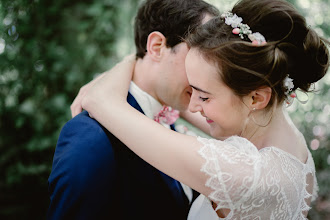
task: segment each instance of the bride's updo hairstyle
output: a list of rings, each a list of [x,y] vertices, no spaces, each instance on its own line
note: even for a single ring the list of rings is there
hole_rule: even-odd
[[[286,93],[287,89],[284,85],[284,81],[287,76],[293,80],[294,87],[293,90],[299,89],[305,92],[309,92],[311,84],[319,80],[326,74],[329,64],[329,53],[325,44],[329,42],[319,37],[316,32],[306,25],[305,18],[290,4],[281,0],[242,0],[235,5],[231,13],[235,14],[243,19],[242,23],[247,24],[250,28],[252,32],[258,32],[263,35],[267,43],[257,46],[251,43],[251,40],[245,39],[241,39],[239,35],[233,34],[233,28],[225,23],[223,18],[216,17],[197,29],[194,33],[190,34],[186,41],[191,48],[197,49],[206,60],[213,63],[218,66],[220,77],[227,86],[233,90],[236,95],[242,97],[259,88],[265,86],[269,86],[272,90],[272,96],[267,108],[272,107],[276,103],[282,103],[286,98]]]

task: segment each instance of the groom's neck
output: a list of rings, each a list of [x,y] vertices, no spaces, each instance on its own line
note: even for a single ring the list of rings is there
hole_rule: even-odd
[[[143,59],[139,58],[136,63],[134,70],[133,79],[132,79],[135,84],[141,89],[153,97],[160,102],[162,102],[161,101],[157,95],[157,91],[159,80],[159,63],[156,63],[147,56],[146,55]]]

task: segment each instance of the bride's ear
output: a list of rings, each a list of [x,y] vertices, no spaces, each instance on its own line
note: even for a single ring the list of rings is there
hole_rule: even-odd
[[[155,61],[159,61],[161,58],[163,54],[163,50],[166,49],[166,38],[161,32],[155,31],[151,33],[150,33],[147,40],[147,52],[150,57]]]
[[[271,98],[272,92],[271,88],[267,86],[268,87],[262,87],[250,93],[247,98],[249,99],[248,102],[252,110],[253,109],[262,109],[266,108]]]

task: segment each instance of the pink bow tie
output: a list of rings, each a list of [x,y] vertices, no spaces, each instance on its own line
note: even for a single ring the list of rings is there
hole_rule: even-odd
[[[178,119],[179,115],[179,111],[177,110],[172,109],[171,107],[167,106],[164,105],[157,115],[154,116],[154,119],[156,122],[163,123],[170,125],[172,124]]]

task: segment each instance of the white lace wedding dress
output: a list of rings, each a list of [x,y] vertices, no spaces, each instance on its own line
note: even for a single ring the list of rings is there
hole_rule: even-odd
[[[246,220],[266,220],[270,219],[279,220],[297,220],[306,219],[307,212],[310,208],[309,204],[313,197],[316,197],[317,191],[317,184],[315,176],[315,166],[310,152],[308,150],[308,159],[304,164],[292,155],[276,147],[267,147],[259,150],[250,142],[246,139],[235,136],[223,141],[198,137],[203,146],[198,152],[206,161],[201,170],[209,176],[206,186],[211,187],[214,191],[207,197],[200,195],[194,202],[189,213],[188,220],[211,220],[220,219],[213,208],[210,199],[218,204],[218,209],[226,208],[231,210],[225,219]]]

